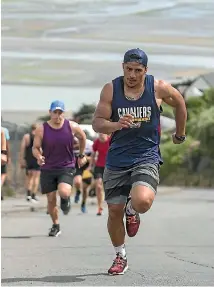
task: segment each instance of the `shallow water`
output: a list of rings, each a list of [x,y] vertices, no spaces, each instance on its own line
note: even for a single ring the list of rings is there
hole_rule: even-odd
[[[98,100],[100,89],[106,80],[110,80],[119,73],[124,51],[129,48],[136,47],[142,47],[149,52],[149,64],[155,75],[164,79],[173,78],[174,74],[205,72],[214,69],[214,1],[198,0],[169,0],[164,1],[156,0],[80,0],[76,1],[68,0],[22,0],[18,1],[10,0],[2,4],[2,84],[14,84],[2,86],[2,109],[45,109],[44,96],[50,100],[60,95],[70,105],[77,108],[82,102],[89,103]],[[36,81],[56,85],[72,85],[80,88],[68,88],[36,87]],[[24,84],[31,83],[31,86],[15,86],[16,82]]]
[[[46,1],[46,4],[42,1],[38,2],[32,1],[28,2],[26,1],[22,1],[16,2],[14,1],[3,3],[3,10],[2,19],[38,19],[69,19],[73,18],[98,17],[103,17],[120,16],[132,14],[136,13],[147,12],[159,9],[164,9],[176,6],[179,1],[167,0],[163,1],[155,0],[150,1],[140,0],[130,0],[126,1],[122,0],[112,1],[105,1],[101,0],[97,1],[92,0],[86,1],[63,1]],[[45,13],[45,10],[52,11],[49,14]]]
[[[67,54],[63,53],[64,54],[56,53],[40,53],[18,52],[2,52],[2,56],[5,58],[13,58],[17,59],[18,58],[36,60],[34,59],[49,60],[76,60],[86,62],[103,62],[103,63],[112,61],[113,62],[122,62],[123,58],[123,54],[109,53],[103,53],[99,52],[93,53],[71,53]],[[168,55],[159,54],[161,55],[155,54],[150,54],[149,59],[149,64],[155,64],[170,65],[186,67],[193,67],[214,68],[214,64],[213,57],[198,56],[184,55],[177,55],[179,54],[174,55],[166,54]]]

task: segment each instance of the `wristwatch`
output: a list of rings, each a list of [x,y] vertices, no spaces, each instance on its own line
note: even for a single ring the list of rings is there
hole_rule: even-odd
[[[85,154],[80,154],[79,153],[78,158],[82,158],[81,159],[85,157]]]
[[[181,136],[177,136],[175,133],[175,137],[178,141],[183,142],[186,140],[186,135]]]

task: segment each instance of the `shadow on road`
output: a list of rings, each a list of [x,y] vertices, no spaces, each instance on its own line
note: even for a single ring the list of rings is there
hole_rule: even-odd
[[[84,277],[88,277],[93,276],[93,277],[100,276],[108,276],[108,274],[106,273],[97,273],[95,274],[76,275],[70,276],[48,276],[40,278],[6,278],[1,280],[1,283],[8,283],[27,282],[42,282],[61,283],[78,282],[82,282],[85,280]]]
[[[47,235],[32,235],[30,236],[1,236],[1,239],[29,239],[37,237],[37,238],[41,238],[48,237]]]
[[[0,238],[5,239],[28,239],[32,237],[28,236],[3,236]]]

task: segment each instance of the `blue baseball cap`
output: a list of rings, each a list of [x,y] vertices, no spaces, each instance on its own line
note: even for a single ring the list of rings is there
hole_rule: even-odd
[[[63,102],[58,100],[52,102],[50,107],[50,111],[60,110],[64,112],[65,110],[65,106]]]
[[[147,67],[148,62],[148,58],[145,52],[142,50],[138,48],[134,49],[132,49],[127,51],[124,56],[124,63],[131,62],[136,62],[143,65],[143,66]]]

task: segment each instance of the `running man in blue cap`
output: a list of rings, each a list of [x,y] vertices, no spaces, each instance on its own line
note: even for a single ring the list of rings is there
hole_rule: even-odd
[[[65,119],[64,116],[65,107],[63,102],[59,101],[53,101],[49,109],[50,119],[41,126],[36,129],[33,146],[33,154],[37,160],[38,163],[41,167],[41,190],[43,194],[47,194],[48,204],[48,211],[52,219],[53,223],[49,236],[57,236],[61,233],[60,228],[58,215],[56,190],[58,190],[61,200],[61,208],[64,214],[68,214],[71,208],[70,197],[73,183],[73,179],[75,172],[75,164],[76,160],[73,152],[74,136],[78,138],[79,142],[79,146],[78,165],[81,166],[86,165],[87,159],[84,153],[86,141],[86,136],[84,132],[77,123]]]
[[[123,220],[125,212],[126,220],[126,231],[129,237],[133,237],[137,234],[140,224],[140,214],[147,212],[151,207],[154,200],[159,182],[159,168],[162,163],[159,147],[160,141],[160,115],[161,103],[163,101],[174,107],[176,112],[176,131],[172,136],[173,144],[179,144],[185,142],[185,130],[187,114],[185,103],[181,94],[169,84],[162,80],[155,80],[153,76],[147,74],[147,70],[148,58],[145,52],[138,48],[127,51],[124,56],[123,67],[123,76],[118,77],[111,82],[106,84],[102,89],[100,99],[95,112],[93,120],[93,128],[97,133],[112,134],[112,135],[103,178],[105,193],[105,198],[108,205],[108,231],[113,245],[115,249],[116,257],[108,272],[111,275],[123,274],[128,269],[128,265],[125,246],[125,228]]]

